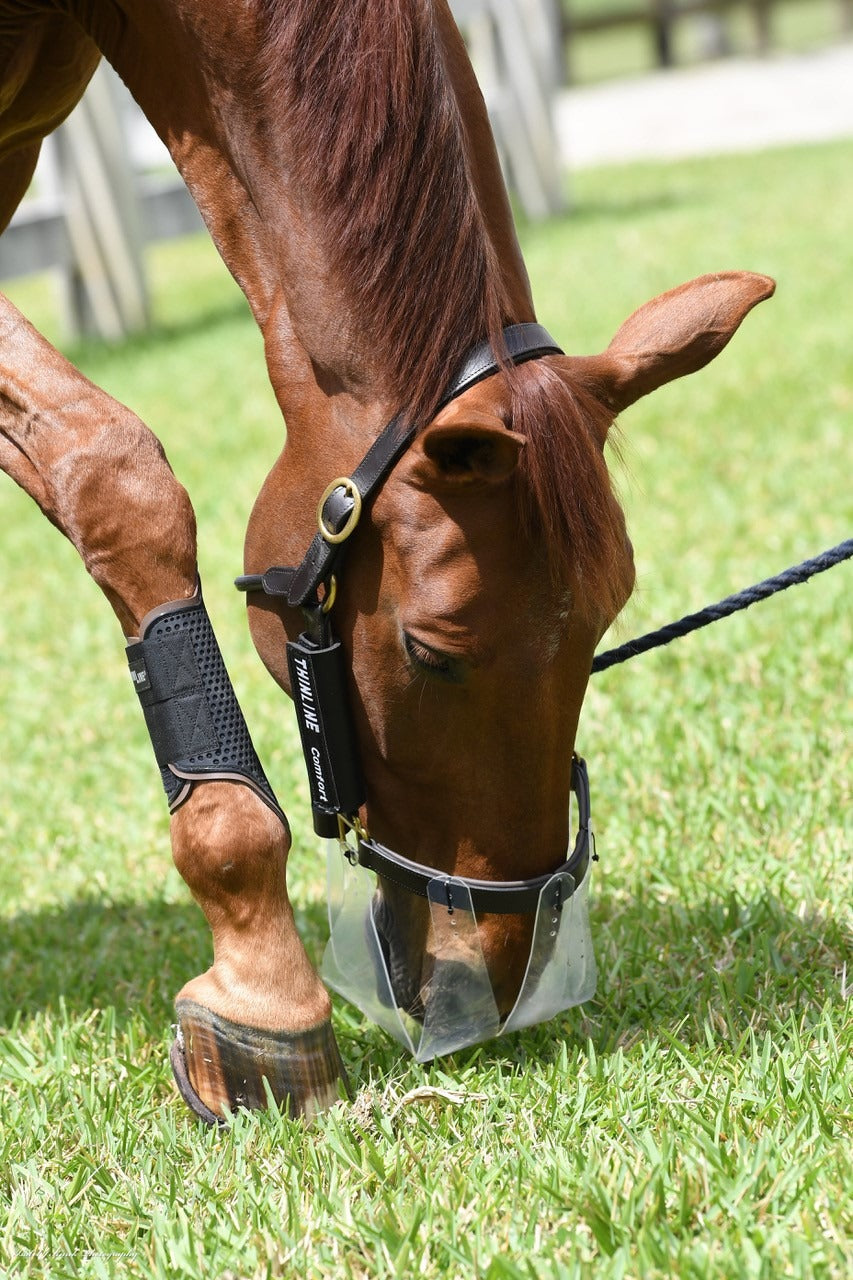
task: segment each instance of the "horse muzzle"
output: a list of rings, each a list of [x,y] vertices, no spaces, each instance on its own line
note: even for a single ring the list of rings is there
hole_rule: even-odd
[[[328,897],[330,936],[320,971],[325,982],[386,1031],[422,1062],[546,1020],[594,995],[597,974],[589,922],[588,898],[592,840],[585,763],[575,758],[571,782],[578,804],[578,835],[567,860],[552,874],[526,881],[481,881],[455,876],[409,861],[360,834],[354,846],[345,836],[328,846]],[[377,910],[377,874],[392,880],[397,887],[426,898],[430,917],[426,951],[432,962],[427,980],[419,986],[418,999],[400,998],[400,975],[392,971],[391,952],[383,935],[381,910]],[[483,951],[477,913],[534,914],[531,941],[519,993],[509,1015],[502,1018]]]

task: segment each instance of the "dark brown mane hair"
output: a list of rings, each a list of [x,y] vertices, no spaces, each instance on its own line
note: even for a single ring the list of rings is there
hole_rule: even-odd
[[[264,31],[263,92],[287,133],[295,178],[308,198],[333,271],[346,292],[396,401],[417,425],[425,426],[466,349],[487,336],[499,352],[501,327],[513,321],[472,182],[456,100],[445,71],[432,0],[259,0]],[[583,596],[607,612],[618,593],[610,569],[621,560],[615,543],[624,533],[600,450],[584,415],[602,413],[594,401],[582,404],[557,373],[538,360],[509,373],[513,391],[513,426],[529,438],[520,479],[522,513],[531,531],[545,537],[552,564],[568,568]]]
[[[623,513],[615,496],[600,442],[611,425],[612,414],[586,391],[571,385],[560,368],[560,359],[537,359],[507,371],[512,393],[512,427],[529,442],[521,454],[518,491],[521,521],[529,535],[542,541],[554,579],[571,583],[578,607],[588,618],[609,623],[623,606],[633,586],[633,570]]]
[[[431,0],[259,0],[267,28],[263,68],[267,97],[273,97],[288,137],[296,179],[308,197],[339,284],[351,296],[355,312],[400,407],[406,407],[415,421],[425,423],[467,348],[484,337],[496,338],[509,317],[470,176],[456,99],[446,76]]]

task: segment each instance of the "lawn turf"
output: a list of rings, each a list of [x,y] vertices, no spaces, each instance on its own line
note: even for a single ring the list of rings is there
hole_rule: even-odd
[[[173,992],[209,963],[209,933],[170,860],[165,806],[113,616],[71,549],[9,481],[0,487],[4,595],[0,619],[0,732],[3,778],[0,908],[0,1273],[38,1276],[429,1277],[842,1277],[851,1274],[853,1023],[850,1010],[852,584],[850,564],[669,649],[593,678],[577,743],[588,759],[598,846],[592,922],[600,969],[597,999],[542,1026],[420,1067],[339,999],[334,1024],[357,1097],[307,1130],[279,1115],[240,1115],[225,1135],[205,1132],[176,1099],[167,1063]],[[608,644],[686,612],[850,536],[853,523],[853,167],[849,143],[741,157],[590,172],[574,179],[574,216],[521,232],[541,319],[574,352],[602,349],[627,314],[652,295],[704,271],[742,267],[774,274],[780,286],[709,369],[659,392],[621,417],[621,463],[611,457],[636,550],[639,589]],[[299,928],[315,958],[325,942],[324,869],[313,835],[293,715],[255,658],[232,577],[239,570],[246,514],[282,439],[256,330],[206,240],[188,240],[151,252],[158,330],[116,349],[80,346],[71,355],[88,375],[136,409],[160,437],[196,505],[207,602],[256,743],[295,827],[290,882]],[[45,283],[23,281],[5,291],[52,337],[57,328]]]

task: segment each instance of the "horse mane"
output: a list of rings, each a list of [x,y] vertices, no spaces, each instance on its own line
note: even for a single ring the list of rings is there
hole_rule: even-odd
[[[396,403],[417,426],[425,427],[466,350],[486,336],[500,354],[502,326],[514,321],[472,181],[457,101],[447,77],[431,0],[259,0],[264,39],[261,66],[265,102],[286,128],[294,178],[308,199],[331,269],[347,296]],[[508,371],[513,394],[513,428],[528,436],[519,484],[523,520],[546,544],[552,565],[570,567],[573,582],[583,581],[583,596],[607,611],[618,593],[607,567],[619,563],[617,509],[599,447],[585,420],[602,412],[595,402],[583,403],[542,360]]]
[[[391,393],[415,422],[425,423],[468,347],[484,336],[498,340],[502,325],[510,319],[470,174],[456,99],[447,78],[431,0],[260,0],[265,30],[263,66],[266,96],[285,125],[296,181],[310,201],[311,216],[320,231],[332,271],[350,297],[374,359],[389,380]]]

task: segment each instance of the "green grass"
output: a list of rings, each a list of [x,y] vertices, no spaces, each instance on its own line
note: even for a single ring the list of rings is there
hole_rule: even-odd
[[[208,932],[170,861],[165,810],[112,614],[66,544],[10,483],[0,488],[4,592],[0,623],[0,724],[3,752],[0,990],[0,1272],[33,1276],[538,1277],[844,1277],[851,1273],[853,1022],[850,1015],[851,767],[853,673],[849,565],[665,651],[594,679],[578,741],[589,762],[600,854],[592,922],[601,972],[596,1000],[541,1027],[419,1067],[339,1000],[334,1022],[357,1097],[307,1131],[279,1115],[239,1116],[224,1136],[203,1131],[176,1100],[166,1060],[173,992],[208,963]],[[542,319],[574,351],[600,350],[629,311],[654,294],[702,271],[742,266],[775,274],[780,286],[712,367],[624,414],[619,478],[638,558],[639,590],[615,639],[648,629],[851,535],[853,395],[853,169],[847,144],[719,160],[578,174],[574,217],[522,233]],[[291,710],[259,667],[234,589],[247,511],[281,440],[257,334],[207,244],[163,246],[151,256],[160,329],[116,351],[84,346],[73,357],[88,374],[134,407],[161,436],[198,509],[206,596],[255,739],[296,831],[290,881],[300,927],[314,956],[324,942],[323,864],[314,844]],[[40,281],[9,290],[45,331],[56,332],[51,301]]]

